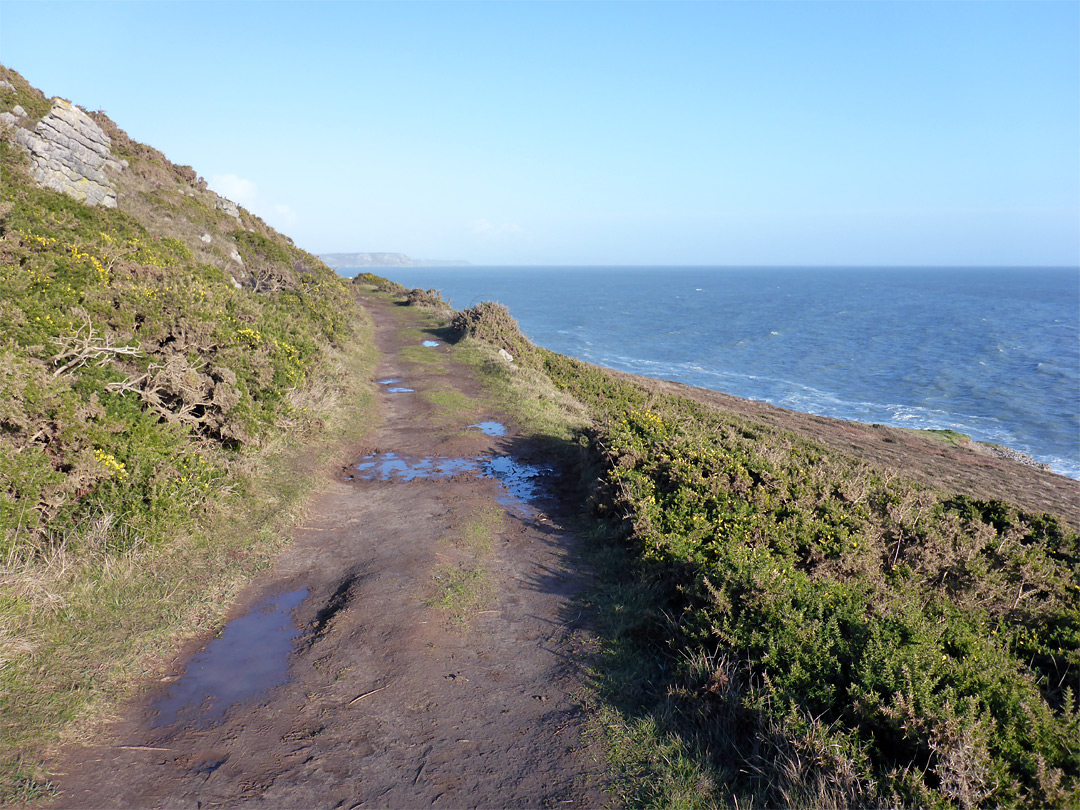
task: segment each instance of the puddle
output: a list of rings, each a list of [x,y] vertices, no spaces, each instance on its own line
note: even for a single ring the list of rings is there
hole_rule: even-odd
[[[492,421],[486,421],[477,424],[469,425],[470,428],[477,428],[486,435],[500,437],[505,435],[507,431],[506,427],[500,423]]]
[[[418,479],[423,480],[446,478],[465,473],[474,473],[483,478],[494,478],[501,483],[507,494],[498,499],[504,505],[520,507],[540,496],[542,492],[542,478],[551,472],[550,467],[528,464],[509,456],[500,455],[469,458],[461,457],[405,457],[392,451],[365,457],[356,465],[357,477],[364,480],[395,481],[410,482]]]
[[[376,382],[380,385],[392,385],[404,381],[400,378],[387,378],[385,379],[379,380]]]
[[[153,706],[158,715],[153,726],[160,728],[179,721],[198,720],[202,725],[222,720],[228,708],[285,682],[287,678],[288,656],[300,631],[294,624],[291,613],[308,595],[307,588],[266,599],[254,607],[251,612],[227,623],[220,636],[211,641],[206,648],[191,659],[184,673]]]
[[[390,387],[387,389],[389,393],[403,393],[414,392],[414,389],[406,387]]]
[[[534,500],[541,494],[540,485],[541,477],[551,472],[550,468],[526,464],[507,456],[495,456],[481,463],[483,477],[496,478],[508,490],[508,497],[499,498],[499,502],[505,505],[513,505]]]
[[[422,342],[422,346],[427,347],[437,347],[442,344],[438,341],[430,340],[426,340]]]
[[[479,465],[473,460],[463,458],[429,457],[420,459],[404,458],[393,452],[389,452],[378,455],[365,457],[356,467],[361,479],[387,481],[392,480],[411,481],[417,479],[445,478],[471,471],[479,471]]]

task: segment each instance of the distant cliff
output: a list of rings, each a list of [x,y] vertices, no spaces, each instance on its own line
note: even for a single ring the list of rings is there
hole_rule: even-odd
[[[398,253],[374,252],[376,253],[334,253],[320,254],[319,258],[330,267],[335,269],[349,267],[408,267],[431,266],[469,266],[469,262],[460,260],[413,259],[404,254]]]

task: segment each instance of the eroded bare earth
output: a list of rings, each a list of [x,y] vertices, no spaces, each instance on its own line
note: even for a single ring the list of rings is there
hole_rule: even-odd
[[[501,414],[478,407],[478,385],[435,334],[410,326],[393,304],[373,305],[383,359],[379,369],[382,427],[317,501],[291,546],[267,575],[243,595],[223,633],[184,652],[164,683],[152,685],[101,745],[73,747],[64,753],[58,807],[595,807],[603,804],[601,765],[581,741],[585,718],[580,696],[580,652],[588,643],[576,597],[585,581],[571,563],[574,542],[548,492],[554,475]]]

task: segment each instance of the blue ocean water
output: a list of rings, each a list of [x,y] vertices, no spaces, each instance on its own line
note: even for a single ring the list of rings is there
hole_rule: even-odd
[[[487,299],[507,304],[528,337],[541,346],[591,362],[639,374],[679,381],[818,415],[913,428],[948,428],[1026,452],[1064,475],[1080,479],[1080,270],[1041,268],[699,268],[470,267],[466,268],[386,268],[379,272],[409,287],[439,288],[458,310]]]

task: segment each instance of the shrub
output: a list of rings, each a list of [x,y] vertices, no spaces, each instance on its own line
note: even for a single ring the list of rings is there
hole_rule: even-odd
[[[651,394],[627,379],[550,353],[541,353],[552,380],[591,407],[597,420],[589,439],[604,468],[597,496],[599,510],[623,530],[644,586],[654,597],[652,630],[638,634],[662,663],[666,684],[653,684],[655,716],[731,781],[717,795],[742,791],[766,804],[892,804],[969,807],[993,804],[1070,807],[1080,802],[1080,721],[1073,684],[1080,669],[1080,537],[1051,516],[1026,514],[1004,502],[948,495],[883,475],[823,447],[681,398]]]
[[[419,288],[408,290],[405,295],[407,305],[428,307],[442,309],[450,309],[450,302],[443,299],[440,291],[436,289],[432,289],[424,290]]]
[[[521,332],[518,324],[504,305],[495,302],[487,301],[455,314],[451,323],[451,330],[458,338],[471,337],[482,341],[509,352],[517,362],[529,365],[538,365],[540,356],[536,348]]]

